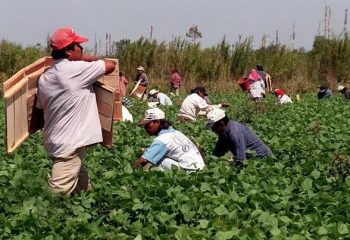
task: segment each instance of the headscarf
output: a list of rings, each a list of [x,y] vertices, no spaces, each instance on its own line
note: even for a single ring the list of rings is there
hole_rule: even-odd
[[[281,89],[275,89],[274,93],[275,93],[276,96],[281,96],[285,95],[285,92]]]
[[[252,69],[248,77],[248,79],[253,80],[255,82],[261,79],[261,77],[257,72],[255,69]]]

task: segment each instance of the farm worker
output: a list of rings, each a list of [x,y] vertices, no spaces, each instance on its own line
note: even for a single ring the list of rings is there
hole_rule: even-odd
[[[259,138],[250,128],[235,121],[230,120],[222,109],[215,108],[207,114],[208,121],[206,127],[208,129],[210,129],[218,135],[218,140],[212,154],[219,157],[225,155],[226,151],[231,151],[234,156],[235,163],[238,165],[241,164],[244,159],[248,159],[253,156],[247,152],[247,150],[254,151],[258,158],[262,159],[268,156],[272,155],[270,148],[263,143]]]
[[[140,67],[137,67],[137,74],[135,78],[134,82],[136,85],[139,81],[141,86],[145,87],[145,90],[142,96],[141,95],[141,99],[146,100],[147,100],[147,92],[148,78],[143,67],[142,66],[138,66]]]
[[[142,125],[149,135],[156,136],[149,148],[146,149],[138,161],[134,164],[134,168],[144,166],[148,163],[155,165],[161,170],[171,170],[171,167],[174,166],[189,172],[200,170],[205,166],[204,162],[199,150],[196,146],[190,139],[180,132],[174,129],[169,121],[165,119],[165,113],[158,108],[153,108],[146,110],[144,119],[139,122],[139,125]]]
[[[119,80],[120,96],[122,97],[126,96],[126,85],[128,84],[128,80],[125,77],[122,72],[119,72]]]
[[[292,103],[292,101],[290,97],[286,94],[285,94],[284,90],[280,89],[276,89],[275,88],[274,93],[277,98],[277,101],[279,104]]]
[[[331,90],[327,89],[329,88],[323,85],[321,85],[317,94],[317,98],[320,99],[330,98],[332,94]]]
[[[269,91],[273,91],[272,90],[271,78],[269,74],[265,72],[262,64],[257,64],[256,67],[256,71],[261,77],[264,82],[265,88],[266,89]]]
[[[103,141],[102,134],[94,89],[93,84],[101,77],[114,71],[115,65],[114,61],[103,60],[91,55],[83,54],[83,48],[80,44],[89,40],[80,36],[71,27],[64,27],[56,30],[50,38],[51,55],[53,59],[53,65],[48,68],[39,79],[38,84],[38,95],[39,105],[43,108],[45,122],[44,129],[44,139],[45,145],[49,153],[53,160],[53,165],[51,175],[49,182],[50,188],[55,192],[61,192],[67,195],[76,193],[90,188],[88,173],[84,167],[83,163],[86,153],[86,147]]]
[[[172,74],[171,79],[171,88],[173,92],[174,92],[176,96],[179,96],[179,90],[181,86],[182,82],[181,76],[180,75],[177,69],[174,67],[171,71]]]
[[[339,86],[338,87],[338,91],[343,94],[344,94],[344,96],[346,100],[350,100],[350,90],[346,89],[348,88],[342,85],[341,85]]]
[[[251,99],[254,101],[261,101],[265,95],[265,86],[264,82],[261,77],[257,72],[255,69],[252,69],[248,77],[248,79],[250,82],[249,94]]]
[[[165,106],[168,105],[172,105],[172,102],[170,98],[165,94],[156,89],[151,89],[153,90],[150,90],[149,94],[151,97],[151,102],[157,102],[161,105]]]
[[[206,91],[204,87],[199,86],[191,90],[191,94],[186,97],[182,103],[178,116],[178,120],[183,121],[195,121],[201,110],[205,110],[204,114],[205,114],[213,108],[219,108],[226,107],[229,105],[225,103],[223,103],[216,105],[212,105],[207,103],[206,99],[207,95]]]

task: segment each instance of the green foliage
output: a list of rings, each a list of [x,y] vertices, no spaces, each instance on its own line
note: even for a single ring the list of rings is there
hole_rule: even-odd
[[[142,37],[133,42],[128,39],[123,39],[114,43],[109,57],[118,58],[120,69],[128,79],[134,79],[136,72],[135,68],[140,65],[144,66],[150,81],[150,87],[155,87],[168,92],[172,68],[176,66],[184,80],[183,89],[187,90],[199,84],[209,88],[226,92],[231,88],[239,89],[238,85],[233,82],[248,74],[252,68],[255,68],[257,63],[261,63],[272,78],[273,86],[287,89],[291,92],[304,93],[316,88],[322,83],[334,88],[339,82],[346,83],[350,77],[350,43],[347,33],[343,36],[327,39],[321,36],[316,36],[314,40],[313,49],[306,53],[304,49],[293,50],[282,44],[272,44],[255,50],[253,44],[253,37],[241,38],[233,44],[229,43],[225,37],[215,46],[207,48],[202,48],[199,41],[184,39],[180,37],[175,37],[169,42],[159,42]],[[20,45],[3,40],[0,44],[0,80],[4,81],[18,70],[44,55],[48,50],[39,45],[37,46],[24,48]],[[194,25],[193,31],[197,30]]]
[[[0,43],[0,73],[5,74],[5,79],[9,77],[15,73],[22,68],[32,63],[36,60],[45,55],[40,46],[22,48],[21,44],[17,44],[2,40]]]
[[[178,169],[168,172],[133,170],[130,165],[142,155],[141,148],[149,145],[152,139],[143,128],[129,122],[114,123],[114,147],[110,150],[97,146],[90,148],[85,162],[93,185],[93,190],[71,197],[65,197],[53,194],[48,190],[47,176],[50,172],[51,162],[43,146],[41,132],[33,135],[13,154],[8,156],[0,150],[0,221],[3,226],[0,230],[0,238],[35,239],[345,239],[349,235],[350,213],[349,185],[350,139],[347,129],[350,125],[350,105],[338,96],[325,101],[318,101],[314,95],[301,95],[301,101],[288,105],[276,105],[274,96],[269,95],[265,100],[263,112],[256,111],[243,94],[208,93],[213,103],[225,101],[231,104],[227,111],[230,118],[238,120],[250,126],[272,150],[275,157],[262,160],[252,159],[245,161],[243,167],[237,168],[231,164],[229,156],[218,158],[211,155],[216,138],[212,132],[204,129],[205,119],[200,117],[196,123],[180,123],[175,120],[179,104],[163,108],[168,118],[181,131],[188,136],[192,135],[201,146],[205,155],[206,167],[202,172],[188,174]],[[131,110],[136,121],[142,119],[146,105],[135,103]],[[4,118],[0,118],[0,126],[4,127]]]

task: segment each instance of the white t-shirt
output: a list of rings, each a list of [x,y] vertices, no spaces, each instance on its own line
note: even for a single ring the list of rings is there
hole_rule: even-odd
[[[263,80],[259,80],[251,83],[249,93],[250,91],[250,97],[253,98],[262,98],[265,93],[265,85]]]
[[[157,98],[160,104],[163,105],[172,105],[172,101],[171,100],[166,94],[160,92],[157,94]]]
[[[192,94],[186,97],[183,102],[179,111],[178,117],[179,116],[188,118],[194,121],[198,115],[201,109],[205,109],[211,106],[212,105],[207,104],[207,102],[201,97],[196,93],[192,93]]]
[[[278,96],[277,100],[278,98],[278,103],[283,104],[288,103],[292,103],[292,101],[290,97],[288,95],[284,94],[283,96]]]
[[[102,135],[93,83],[105,74],[105,63],[101,60],[92,62],[78,61],[70,61],[66,59],[55,60],[53,65],[46,70],[39,80],[38,85],[38,97],[40,104],[44,111],[45,126],[44,127],[44,137],[45,145],[50,155],[57,157],[65,157],[74,152],[77,148],[97,143],[102,141]]]
[[[202,169],[205,165],[202,157],[198,149],[191,140],[187,138],[184,134],[170,127],[170,128],[165,130],[161,130],[158,135],[153,141],[151,145],[144,153],[142,157],[148,161],[156,165],[160,164],[165,158],[169,158],[177,162],[179,167],[186,170],[195,170]]]

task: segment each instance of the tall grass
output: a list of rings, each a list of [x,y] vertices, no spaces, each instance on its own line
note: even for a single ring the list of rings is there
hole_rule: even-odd
[[[229,43],[225,38],[215,46],[208,48],[202,48],[200,43],[189,41],[180,37],[175,37],[169,42],[159,42],[142,37],[136,41],[125,39],[114,43],[113,50],[108,57],[119,58],[120,70],[132,81],[136,73],[136,66],[143,65],[150,79],[150,87],[157,87],[164,91],[168,90],[170,85],[171,69],[176,66],[184,80],[184,90],[188,90],[196,85],[202,85],[212,90],[223,91],[235,91],[240,89],[234,82],[245,75],[260,62],[272,77],[273,87],[281,87],[292,93],[314,90],[321,84],[325,84],[334,89],[338,83],[348,83],[350,76],[350,41],[347,34],[340,37],[334,37],[330,39],[320,36],[315,37],[312,50],[307,52],[303,49],[292,50],[281,44],[274,44],[257,49],[253,48],[253,38],[240,39],[234,44]],[[0,80],[3,81],[21,68],[46,54],[47,50],[40,46],[23,48],[21,45],[3,40],[0,44]]]

